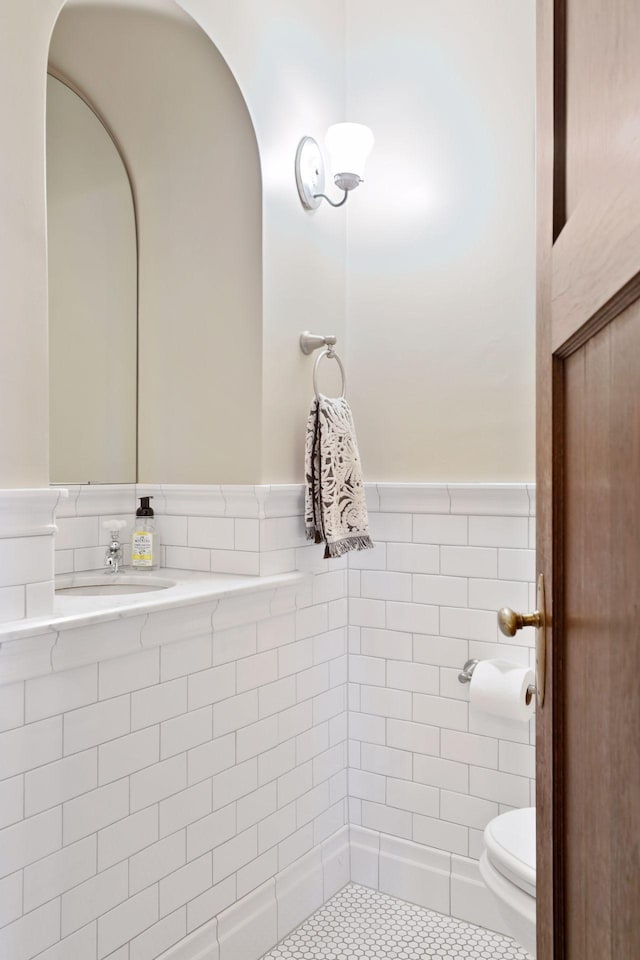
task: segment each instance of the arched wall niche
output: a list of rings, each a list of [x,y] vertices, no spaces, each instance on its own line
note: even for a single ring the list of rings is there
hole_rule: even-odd
[[[191,16],[170,0],[121,2],[110,0],[70,0],[61,9],[50,40],[49,65],[91,100],[116,138],[131,174],[135,194],[139,229],[138,388],[138,479],[144,482],[189,483],[247,483],[260,481],[262,380],[262,206],[260,160],[255,132],[242,92],[218,49]]]

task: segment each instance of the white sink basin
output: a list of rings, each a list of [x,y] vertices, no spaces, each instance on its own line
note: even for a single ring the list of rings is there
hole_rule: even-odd
[[[175,586],[175,581],[151,575],[130,573],[115,574],[109,573],[100,573],[91,575],[61,577],[56,582],[55,594],[61,596],[103,596],[132,595],[160,591]]]

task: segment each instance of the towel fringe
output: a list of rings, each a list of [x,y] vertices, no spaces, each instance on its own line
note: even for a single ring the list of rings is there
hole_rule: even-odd
[[[369,549],[373,549],[374,545],[369,535],[361,535],[347,538],[331,543],[327,542],[324,555],[325,559],[341,557],[348,552],[354,550],[359,551]]]

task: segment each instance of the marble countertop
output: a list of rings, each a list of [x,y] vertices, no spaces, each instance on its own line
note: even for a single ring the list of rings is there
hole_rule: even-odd
[[[147,574],[136,573],[136,581],[147,577],[150,584],[168,580],[173,582],[173,586],[147,592],[120,595],[86,596],[56,594],[53,611],[46,616],[13,621],[0,624],[0,648],[3,643],[86,626],[228,598],[261,593],[300,584],[307,576],[302,573],[296,572],[260,577],[200,572],[162,568]],[[61,576],[55,581],[58,586],[68,587],[85,585],[103,577],[113,583],[124,582],[131,577],[131,571],[125,570],[120,574],[104,573],[100,571]]]

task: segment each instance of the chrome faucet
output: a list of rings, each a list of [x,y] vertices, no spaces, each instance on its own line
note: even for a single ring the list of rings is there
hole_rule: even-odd
[[[105,566],[111,570],[115,574],[117,574],[123,558],[122,551],[122,545],[120,542],[119,537],[116,531],[113,531],[111,535],[112,539],[110,544],[107,549],[105,556]]]
[[[120,567],[123,563],[123,548],[120,539],[120,532],[126,525],[125,521],[114,520],[103,522],[103,527],[110,531],[110,541],[105,554],[105,567],[114,574],[118,573]]]

